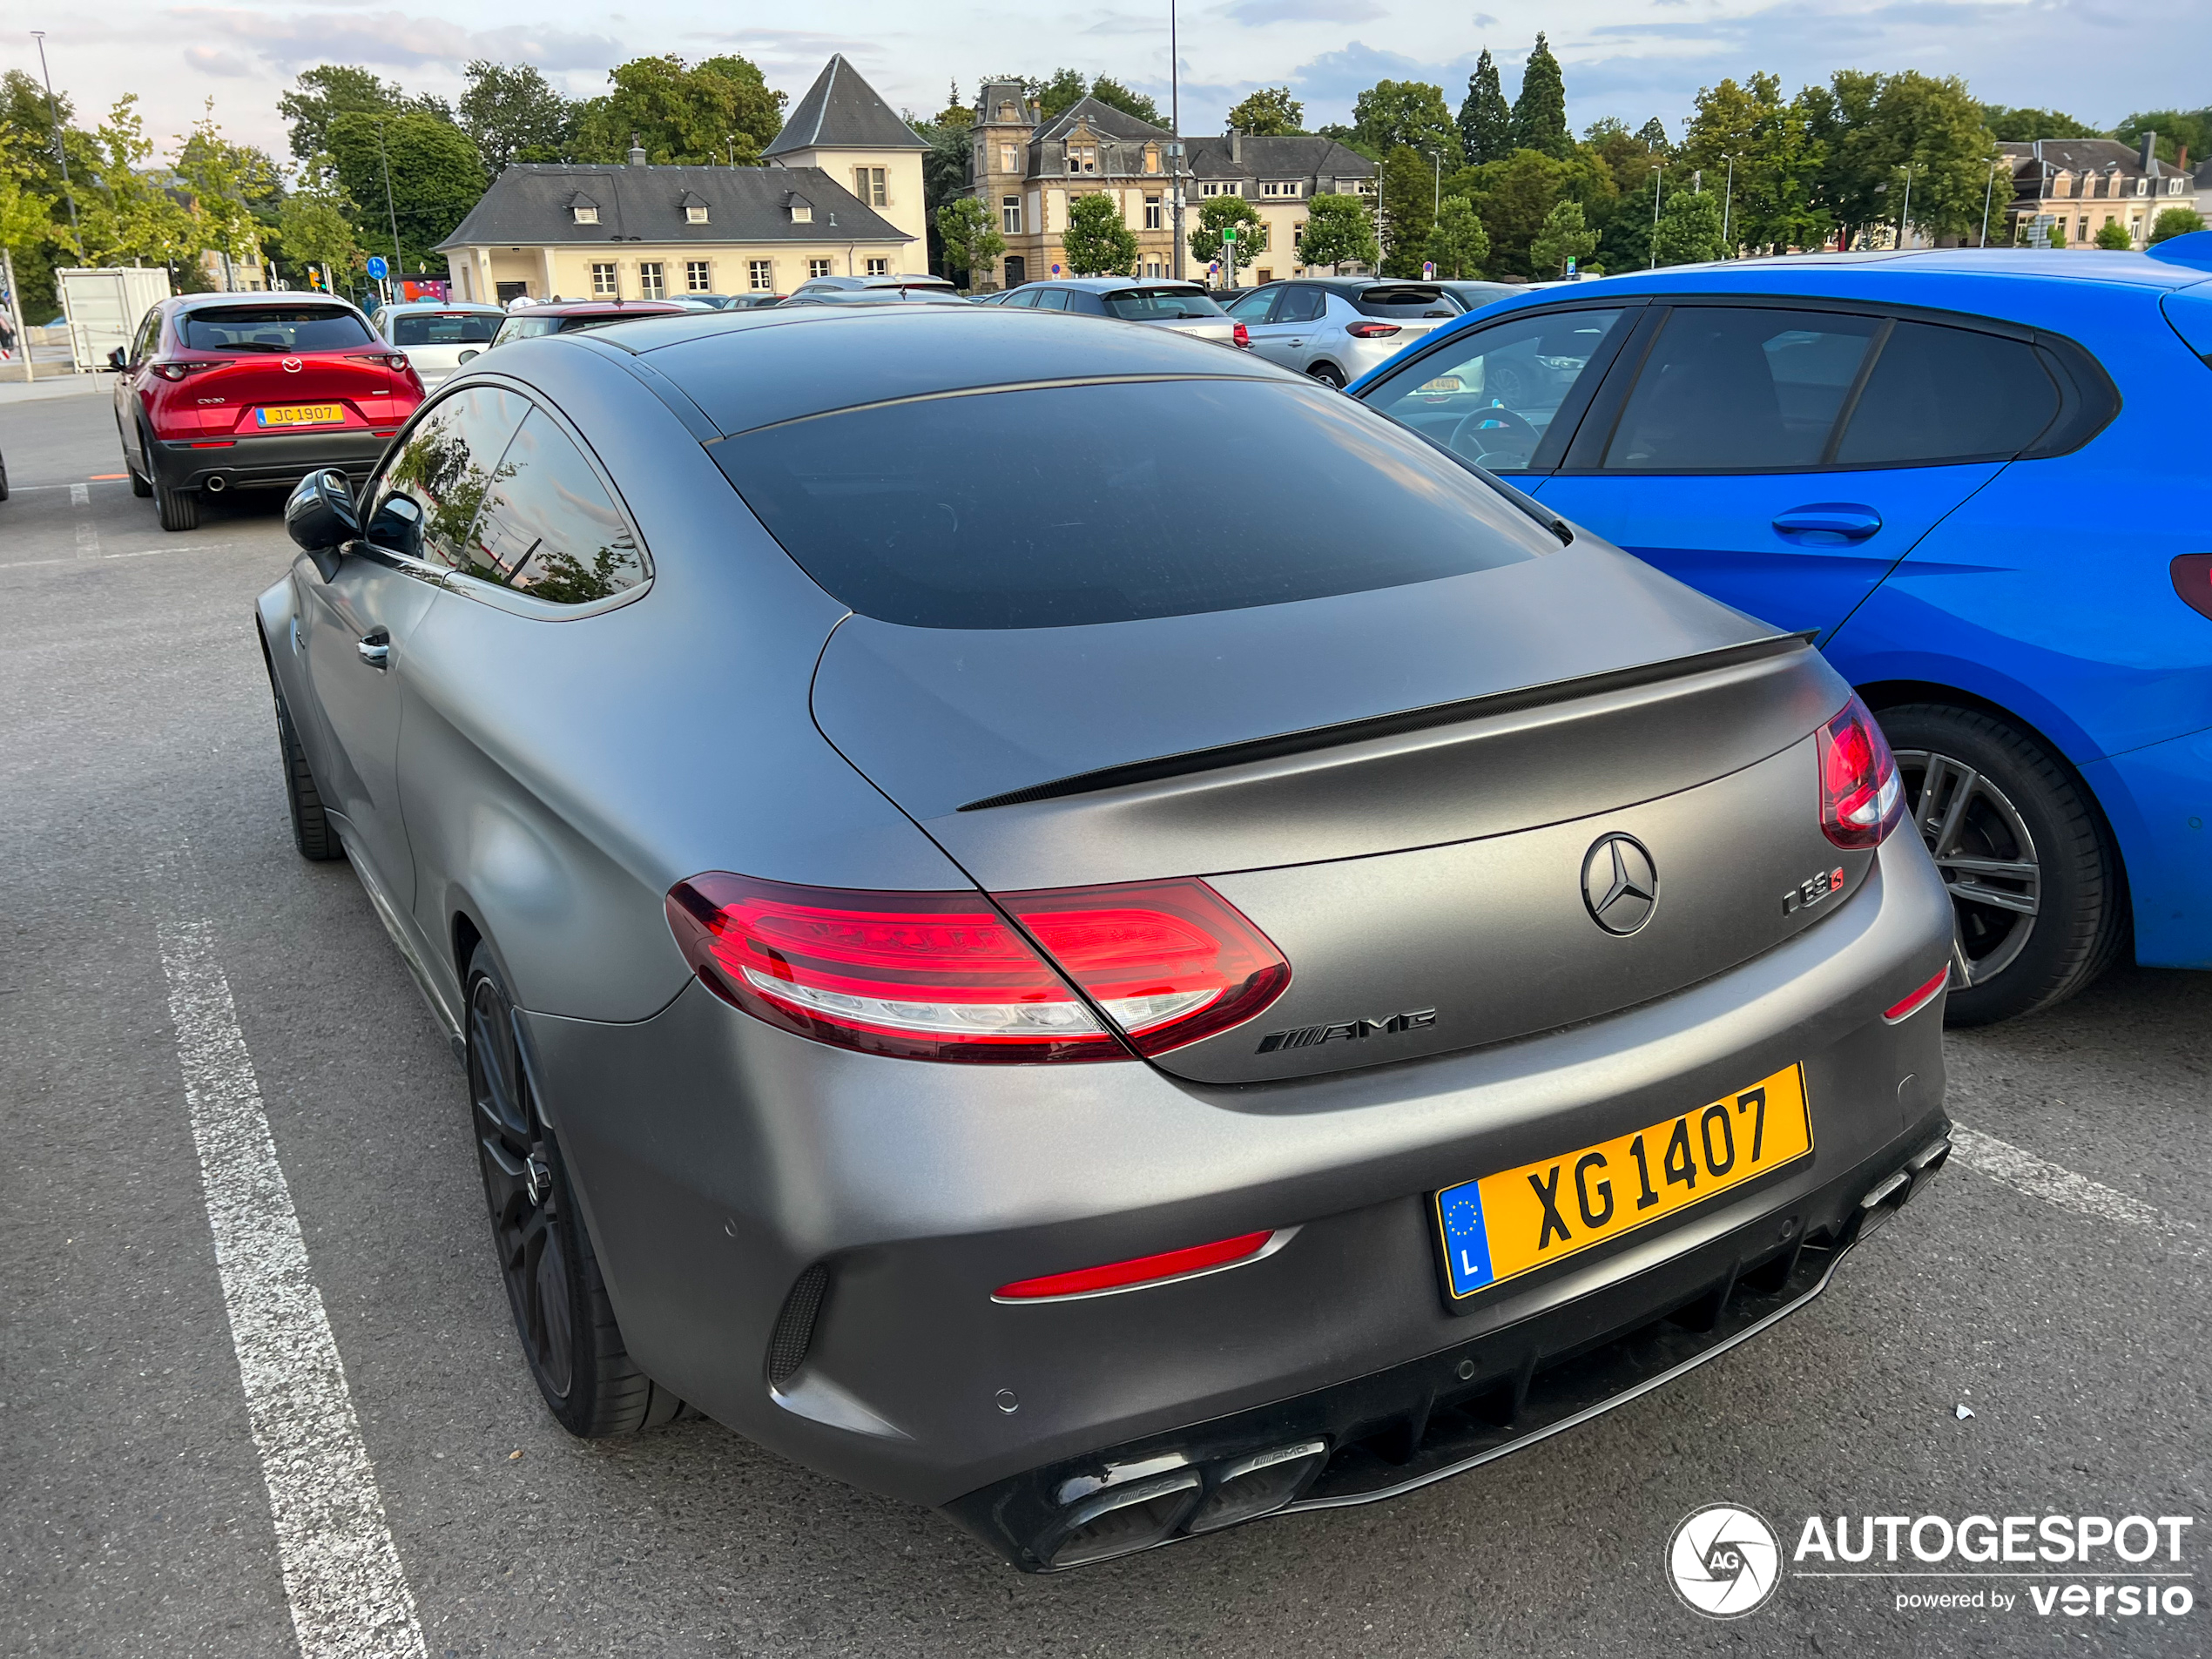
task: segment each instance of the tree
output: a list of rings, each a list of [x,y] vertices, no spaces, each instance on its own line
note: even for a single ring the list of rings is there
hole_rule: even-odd
[[[2115,127],[2110,136],[2138,147],[2145,132],[2157,133],[2156,157],[2170,164],[2177,163],[2179,148],[2185,145],[2193,161],[2202,163],[2212,151],[2212,106],[2192,112],[2168,110],[2133,113]]]
[[[189,208],[168,190],[161,171],[151,165],[155,148],[145,135],[135,94],[125,94],[112,105],[108,119],[95,132],[93,188],[81,199],[81,218],[85,255],[95,263],[120,263],[135,260],[170,266],[190,260],[201,246]]]
[[[1153,99],[1134,91],[1120,82],[1102,74],[1095,78],[1089,95],[1101,103],[1152,125],[1165,127],[1166,123]]]
[[[1521,91],[1512,107],[1510,133],[1513,148],[1534,150],[1562,160],[1573,152],[1573,140],[1566,122],[1563,78],[1559,63],[1549,49],[1544,34],[1540,31],[1526,64]]]
[[[1585,261],[1595,252],[1600,237],[1587,228],[1581,203],[1567,199],[1557,204],[1546,217],[1541,230],[1529,246],[1529,265],[1541,280],[1565,275],[1568,260]]]
[[[499,64],[478,58],[467,64],[468,88],[457,105],[457,122],[476,146],[479,154],[493,177],[511,162],[550,162],[562,160],[571,147],[577,105],[551,85],[536,66]]]
[[[1439,185],[1432,158],[1406,145],[1389,150],[1384,159],[1379,182],[1383,221],[1383,273],[1398,278],[1418,278],[1433,223]]]
[[[1660,118],[1655,116],[1648,119],[1642,127],[1639,129],[1635,136],[1649,153],[1662,155],[1668,153],[1670,148],[1664,124]]]
[[[2148,239],[2150,244],[2156,244],[2176,236],[2193,233],[2206,229],[2206,222],[2202,215],[2194,209],[2184,207],[2169,207],[2160,211]]]
[[[1668,266],[1712,261],[1723,256],[1723,203],[1709,188],[1703,192],[1680,191],[1663,203],[1655,236],[1658,266]]]
[[[1452,280],[1480,279],[1490,253],[1489,238],[1468,199],[1453,195],[1444,199],[1427,241],[1426,258],[1435,265],[1439,277]]]
[[[300,164],[292,190],[286,195],[279,221],[279,237],[284,257],[300,266],[328,266],[334,271],[350,270],[365,258],[354,230],[359,211],[339,182],[328,156],[315,156]]]
[[[1068,224],[1061,239],[1069,268],[1077,276],[1129,273],[1133,270],[1140,248],[1136,234],[1127,227],[1116,197],[1103,192],[1090,192],[1075,197],[1068,206]]]
[[[943,266],[948,259],[949,249],[939,233],[938,213],[944,206],[960,198],[968,187],[972,172],[974,136],[972,111],[958,105],[956,92],[954,102],[933,119],[923,119],[909,113],[904,118],[911,129],[928,145],[921,158],[927,253],[931,264]],[[968,269],[968,266],[954,265],[948,268]]]
[[[279,111],[291,126],[290,145],[294,157],[302,160],[329,149],[329,123],[342,113],[399,113],[410,107],[410,101],[398,84],[387,82],[361,66],[324,64],[302,71],[296,78],[294,86],[279,98]]]
[[[435,245],[449,235],[484,192],[486,180],[480,158],[466,134],[452,123],[425,112],[411,112],[391,116],[347,112],[332,119],[329,132],[334,169],[347,194],[359,206],[361,240],[379,253],[389,250],[393,219],[398,225],[400,273],[427,266]],[[387,199],[386,168],[388,164],[390,195]]]
[[[1529,279],[1540,273],[1530,261],[1530,249],[1553,209],[1566,194],[1575,169],[1534,150],[1519,150],[1503,160],[1463,170],[1446,182],[1447,193],[1467,196],[1481,219],[1492,247],[1487,266],[1493,276],[1513,274]]]
[[[1963,80],[1955,77],[1939,79],[1909,70],[1885,78],[1875,113],[1892,167],[1891,201],[1905,207],[1901,192],[1910,171],[1909,222],[1931,236],[1969,234],[1979,229],[1991,164],[1999,154]]]
[[[280,208],[281,186],[273,161],[260,149],[225,139],[213,115],[213,99],[206,99],[203,118],[181,144],[174,170],[178,183],[190,193],[190,212],[197,228],[195,253],[204,249],[224,254],[233,264],[253,265],[264,257],[263,239]],[[266,222],[256,205],[266,211]]]
[[[1379,260],[1370,202],[1359,196],[1320,192],[1308,200],[1306,218],[1295,250],[1298,261],[1309,267],[1325,266],[1333,267],[1356,263],[1373,269]]]
[[[2081,138],[2105,136],[2065,113],[2033,108],[2010,108],[1998,105],[1983,105],[1979,107],[1983,122],[2000,142],[2028,142],[2049,138]]]
[[[1231,107],[1226,117],[1226,127],[1254,137],[1296,136],[1303,133],[1304,105],[1291,97],[1289,87],[1260,87]]]
[[[2133,239],[2127,225],[2117,219],[2107,219],[2094,234],[2093,240],[2096,248],[2110,251],[2127,251],[2133,246]]]
[[[1426,83],[1385,81],[1359,94],[1354,104],[1354,131],[1360,151],[1379,160],[1400,145],[1425,152],[1440,152],[1447,170],[1463,165],[1458,129],[1446,104],[1441,88]]]
[[[990,211],[983,202],[970,195],[948,201],[936,210],[934,226],[941,242],[944,273],[950,279],[956,272],[966,275],[972,288],[978,273],[990,273],[1007,244],[994,223]]]
[[[694,65],[671,54],[633,59],[609,71],[610,92],[586,101],[577,112],[574,155],[579,160],[618,165],[626,158],[634,133],[651,165],[759,165],[761,149],[781,130],[786,94],[770,90],[757,65],[734,55],[707,58]]]
[[[1470,165],[1503,159],[1512,150],[1512,111],[1502,92],[1498,71],[1488,48],[1483,48],[1469,80],[1467,95],[1461,106],[1457,123],[1465,161]]]
[[[2063,220],[2056,221],[2047,229],[2047,246],[2054,250],[2062,250],[2068,245]]]
[[[1085,97],[1088,90],[1085,78],[1076,70],[1063,67],[1058,70],[1048,79],[1025,78],[1024,84],[1030,99],[1040,105],[1042,121],[1049,122]]]
[[[1238,225],[1237,260],[1241,266],[1255,255],[1269,249],[1267,226],[1256,206],[1239,196],[1219,196],[1204,199],[1200,206],[1197,226],[1187,233],[1187,244],[1191,255],[1201,266],[1211,263],[1222,258],[1222,228],[1231,223]],[[1312,205],[1309,202],[1309,226]]]

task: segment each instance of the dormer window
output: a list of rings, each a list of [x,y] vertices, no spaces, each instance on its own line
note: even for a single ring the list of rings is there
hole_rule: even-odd
[[[1144,151],[1143,171],[1148,174],[1157,174],[1160,170],[1160,157],[1157,146],[1148,145]]]
[[[596,205],[577,204],[572,208],[574,222],[580,225],[596,225],[599,223],[599,210]]]
[[[1010,102],[1001,102],[997,107],[997,120],[1003,122],[1012,122],[1017,119],[1015,105]]]
[[[685,207],[686,222],[690,224],[705,224],[709,222],[709,209],[704,205],[691,205]]]
[[[813,222],[813,205],[807,200],[793,192],[787,199],[786,205],[792,224],[809,224]]]
[[[1070,173],[1096,173],[1097,170],[1097,149],[1096,144],[1070,144],[1068,148],[1068,169]]]

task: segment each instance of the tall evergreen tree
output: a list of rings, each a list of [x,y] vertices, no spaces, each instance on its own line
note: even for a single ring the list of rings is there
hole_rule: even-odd
[[[1481,51],[1474,73],[1469,78],[1467,95],[1457,118],[1467,165],[1474,165],[1503,158],[1512,149],[1512,110],[1502,92],[1499,74],[1487,47]]]
[[[1563,161],[1573,154],[1574,144],[1565,117],[1563,78],[1559,63],[1549,49],[1544,34],[1540,31],[1527,63],[1521,91],[1511,109],[1510,138],[1514,148],[1533,149]]]

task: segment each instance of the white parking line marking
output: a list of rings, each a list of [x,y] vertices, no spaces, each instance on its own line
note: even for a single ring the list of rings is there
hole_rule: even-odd
[[[313,1278],[297,1216],[273,1144],[257,1081],[207,921],[165,920],[158,926],[159,946],[220,1279],[257,1449],[271,1501],[280,1568],[303,1659],[423,1659],[425,1645],[321,1298]]]
[[[108,560],[126,559],[150,556],[165,553],[227,549],[239,544],[231,543],[182,543],[172,546],[113,553],[98,553],[97,556]],[[79,561],[76,558],[57,558],[0,562],[0,570],[75,563]]]
[[[70,485],[71,506],[89,506],[89,486],[82,482],[76,482]]]
[[[2087,1217],[2172,1233],[2196,1233],[2195,1224],[2168,1214],[2088,1178],[1975,1130],[1954,1123],[1950,1133],[1955,1157],[1967,1167],[2002,1184]]]

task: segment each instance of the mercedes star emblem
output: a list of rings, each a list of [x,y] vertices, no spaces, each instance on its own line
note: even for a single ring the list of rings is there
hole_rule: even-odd
[[[1581,873],[1583,896],[1590,914],[1601,927],[1615,935],[1630,935],[1642,927],[1655,910],[1659,890],[1655,862],[1642,845],[1629,835],[1615,833],[1600,838],[1586,853]]]

